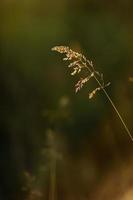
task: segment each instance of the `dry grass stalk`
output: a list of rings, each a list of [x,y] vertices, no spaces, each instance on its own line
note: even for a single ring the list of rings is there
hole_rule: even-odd
[[[56,199],[55,194],[56,196],[56,168],[57,156],[56,147],[57,145],[55,140],[54,133],[52,130],[48,130],[47,134],[47,138],[48,152],[47,152],[49,157],[49,161],[50,173],[50,181],[49,196],[49,200],[54,200]]]
[[[73,50],[66,46],[56,46],[52,48],[52,51],[56,51],[62,54],[65,54],[65,56],[63,59],[64,61],[68,61],[71,63],[67,66],[72,69],[71,75],[73,76],[80,73],[83,69],[87,69],[89,74],[85,78],[81,77],[79,81],[75,84],[75,92],[77,93],[90,79],[94,78],[96,81],[98,85],[98,87],[93,90],[93,91],[89,93],[89,99],[93,98],[98,91],[102,90],[108,99],[116,113],[117,114],[125,129],[125,130],[132,141],[133,143],[133,137],[126,124],[118,110],[110,97],[106,91],[105,88],[110,85],[110,82],[106,83],[106,84],[104,83],[103,74],[96,71],[92,62],[93,61],[88,60],[83,54],[75,52]]]

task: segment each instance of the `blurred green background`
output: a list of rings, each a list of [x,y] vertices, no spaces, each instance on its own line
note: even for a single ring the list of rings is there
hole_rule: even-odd
[[[129,166],[128,161],[133,149],[133,145],[128,137],[119,120],[108,101],[102,92],[98,93],[94,99],[88,100],[88,92],[97,86],[92,81],[75,96],[74,85],[78,78],[70,76],[70,72],[62,60],[62,56],[51,51],[52,47],[58,45],[69,45],[74,51],[79,50],[87,57],[92,60],[97,70],[104,74],[104,79],[112,83],[107,89],[109,93],[125,120],[132,133],[133,127],[132,123],[133,115],[133,83],[128,80],[133,76],[133,72],[132,68],[133,62],[133,11],[133,0],[100,0],[58,0],[54,1],[50,0],[0,0],[0,97],[0,130],[1,134],[0,143],[0,174],[1,178],[0,183],[0,199],[11,199],[15,200],[26,199],[48,199],[50,187],[49,175],[49,166],[47,166],[47,149],[52,148],[47,143],[52,140],[52,147],[62,157],[58,159],[57,155],[56,186],[56,199],[99,199],[96,197],[91,197],[92,194],[101,183],[100,181],[106,179],[106,175],[112,171],[121,167],[125,163]],[[25,178],[25,172],[30,178],[35,175],[36,179],[27,186]],[[41,191],[41,195],[35,197],[34,190]],[[53,139],[48,139],[51,134]],[[33,191],[33,197],[30,196]],[[110,196],[105,199],[110,199]]]

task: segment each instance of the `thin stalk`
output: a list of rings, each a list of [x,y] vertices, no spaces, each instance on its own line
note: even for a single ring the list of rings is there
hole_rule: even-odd
[[[114,109],[117,114],[125,129],[127,133],[132,141],[133,143],[133,137],[130,132],[122,117],[115,105],[110,97],[104,88],[102,89],[104,93],[108,99]]]
[[[55,196],[56,186],[56,158],[53,157],[51,161],[51,168],[50,172],[51,170],[50,174],[51,178],[50,176],[51,185],[51,189],[50,192],[51,192],[50,196],[50,200],[55,200]]]
[[[100,82],[95,75],[94,73],[94,76],[93,76],[96,81],[104,93],[107,98],[111,104],[117,115],[124,127],[124,128],[131,140],[133,143],[133,137],[127,126],[122,117],[120,113],[116,107],[114,103],[106,91],[105,88],[104,89]],[[92,71],[85,63],[86,68],[90,71],[91,74],[92,72]],[[93,68],[92,64],[91,67]],[[89,63],[90,65],[90,62]]]
[[[48,154],[48,158],[49,170],[49,193],[48,200],[55,200],[56,198],[56,175],[57,159],[56,146],[56,142],[55,138],[54,133],[52,130],[48,130],[47,137]]]

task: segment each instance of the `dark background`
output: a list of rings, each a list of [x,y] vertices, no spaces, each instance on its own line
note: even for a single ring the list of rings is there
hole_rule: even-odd
[[[104,73],[104,80],[112,84],[106,89],[118,108],[132,134],[133,128],[132,122],[133,116],[133,85],[132,80],[133,72],[132,68],[133,64],[133,58],[132,54],[133,50],[133,4],[132,0],[100,0],[58,0],[54,1],[50,0],[1,0],[0,3],[0,135],[0,199],[38,199],[42,197],[29,197],[32,191],[41,190],[44,199],[48,199],[49,184],[49,168],[47,156],[49,154],[47,150],[51,147],[48,143],[52,140],[52,147],[61,156],[57,161],[57,168],[56,173],[57,177],[56,190],[56,195],[57,199],[98,199],[98,197],[91,197],[98,189],[99,185],[106,188],[106,175],[112,173],[111,178],[124,165],[127,170],[132,166],[129,162],[131,156],[133,151],[133,144],[130,140],[115,112],[102,92],[98,93],[95,98],[89,101],[88,93],[97,86],[94,81],[90,82],[75,96],[74,85],[78,78],[71,76],[66,64],[62,60],[62,56],[51,51],[52,47],[58,45],[67,45],[75,50],[79,50],[92,60],[97,70]],[[121,181],[121,174],[118,178],[120,182],[129,182],[125,178]],[[116,199],[110,195],[105,199]],[[114,188],[111,193],[117,193]],[[35,176],[36,180],[30,180]],[[131,177],[130,171],[127,176]],[[125,186],[122,190],[127,190]],[[113,188],[112,184],[109,188]],[[27,187],[27,182],[30,183]]]

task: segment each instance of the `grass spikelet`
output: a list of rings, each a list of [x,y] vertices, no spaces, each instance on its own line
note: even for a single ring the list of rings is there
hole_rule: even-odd
[[[110,84],[110,82],[106,83],[104,81],[103,74],[95,70],[95,68],[92,61],[87,59],[83,54],[73,51],[73,50],[66,46],[56,46],[52,48],[52,51],[56,51],[62,54],[65,54],[65,56],[63,59],[64,61],[68,61],[70,62],[68,66],[72,71],[70,74],[73,76],[80,73],[82,70],[87,69],[88,73],[88,76],[80,78],[80,79],[75,85],[75,91],[76,93],[81,90],[81,89],[90,79],[94,78],[98,85],[93,91],[89,93],[89,99],[91,99],[95,96],[98,91],[103,91],[103,92],[111,104],[113,108],[121,122],[126,132],[130,138],[133,143],[133,137],[126,124],[124,120],[114,103],[111,98],[108,94],[105,88],[109,86]]]

